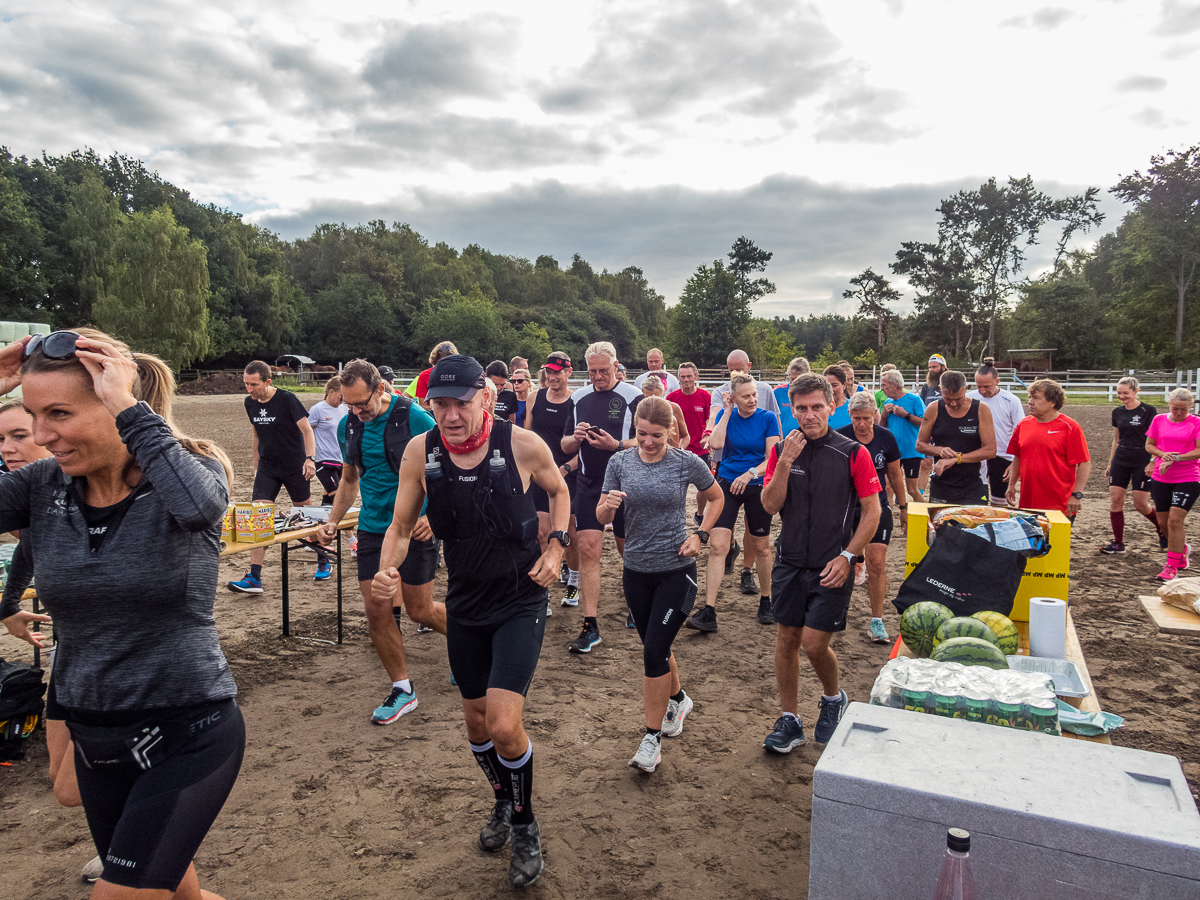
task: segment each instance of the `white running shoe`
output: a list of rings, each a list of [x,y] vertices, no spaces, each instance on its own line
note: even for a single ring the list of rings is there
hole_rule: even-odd
[[[676,737],[682,733],[684,720],[694,707],[693,700],[684,691],[684,698],[680,701],[669,700],[668,708],[663,720],[661,728],[662,734],[667,737]]]
[[[636,753],[630,761],[629,765],[640,769],[646,772],[653,772],[661,760],[660,741],[654,736],[650,734],[645,734]]]
[[[82,880],[91,883],[96,882],[101,876],[103,872],[103,862],[98,854],[83,867],[81,875]]]

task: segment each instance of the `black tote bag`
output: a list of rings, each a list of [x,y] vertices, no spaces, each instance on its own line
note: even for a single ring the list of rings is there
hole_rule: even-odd
[[[925,555],[903,582],[893,604],[900,613],[919,601],[931,601],[943,604],[952,610],[956,616],[969,616],[979,611],[993,610],[1009,616],[1026,566],[1026,559],[1020,553],[998,546],[955,527],[943,527]]]

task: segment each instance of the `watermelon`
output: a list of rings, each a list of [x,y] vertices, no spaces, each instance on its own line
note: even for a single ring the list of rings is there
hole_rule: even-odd
[[[939,626],[933,640],[933,646],[935,650],[944,641],[958,637],[973,637],[988,641],[999,648],[999,640],[994,631],[985,623],[979,619],[971,617],[955,617]]]
[[[932,649],[935,635],[939,627],[945,622],[953,618],[953,611],[941,604],[930,601],[921,601],[907,608],[901,617],[900,630],[905,644],[911,652],[920,657],[927,657]]]
[[[979,619],[989,626],[996,635],[1000,649],[1007,655],[1017,655],[1019,646],[1019,636],[1015,625],[1009,618],[995,611],[984,611],[973,614],[973,618]]]
[[[984,639],[975,637],[952,637],[943,641],[933,650],[932,659],[944,662],[955,662],[966,666],[979,665],[995,669],[1009,669],[1005,656],[998,646]]]

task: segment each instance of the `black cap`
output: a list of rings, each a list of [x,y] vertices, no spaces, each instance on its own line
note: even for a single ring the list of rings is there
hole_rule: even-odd
[[[428,398],[449,398],[463,400],[471,400],[477,392],[485,386],[484,371],[482,367],[474,358],[463,355],[452,355],[439,360],[431,372],[427,394]]]
[[[378,369],[381,378],[390,385],[394,381],[395,377],[393,369],[387,366],[379,366]]]
[[[947,845],[948,849],[958,852],[969,852],[970,848],[970,834],[965,830],[957,828],[949,828],[947,834]]]

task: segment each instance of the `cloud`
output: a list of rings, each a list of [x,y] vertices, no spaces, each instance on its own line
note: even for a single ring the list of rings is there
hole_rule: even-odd
[[[1054,30],[1076,14],[1071,11],[1063,8],[1053,7],[1044,7],[1027,16],[1016,16],[1003,20],[999,26],[1003,28],[1034,28],[1044,31]]]
[[[901,111],[905,104],[904,95],[896,90],[875,88],[861,82],[839,91],[820,107],[820,124],[815,135],[817,141],[827,142],[886,144],[917,135],[921,129],[912,126],[904,127],[892,125],[885,118]]]
[[[1163,128],[1167,127],[1167,122],[1166,117],[1161,110],[1147,106],[1130,117],[1132,121],[1139,125],[1154,128]]]
[[[1166,0],[1162,5],[1160,21],[1150,33],[1164,37],[1177,37],[1200,30],[1200,4],[1189,4],[1173,0]]]
[[[1164,90],[1167,85],[1166,79],[1158,76],[1136,75],[1131,75],[1116,83],[1115,88],[1118,92],[1155,92]]]
[[[1192,44],[1179,43],[1169,46],[1162,54],[1162,58],[1166,60],[1173,61],[1187,58],[1200,49],[1200,45]]]

